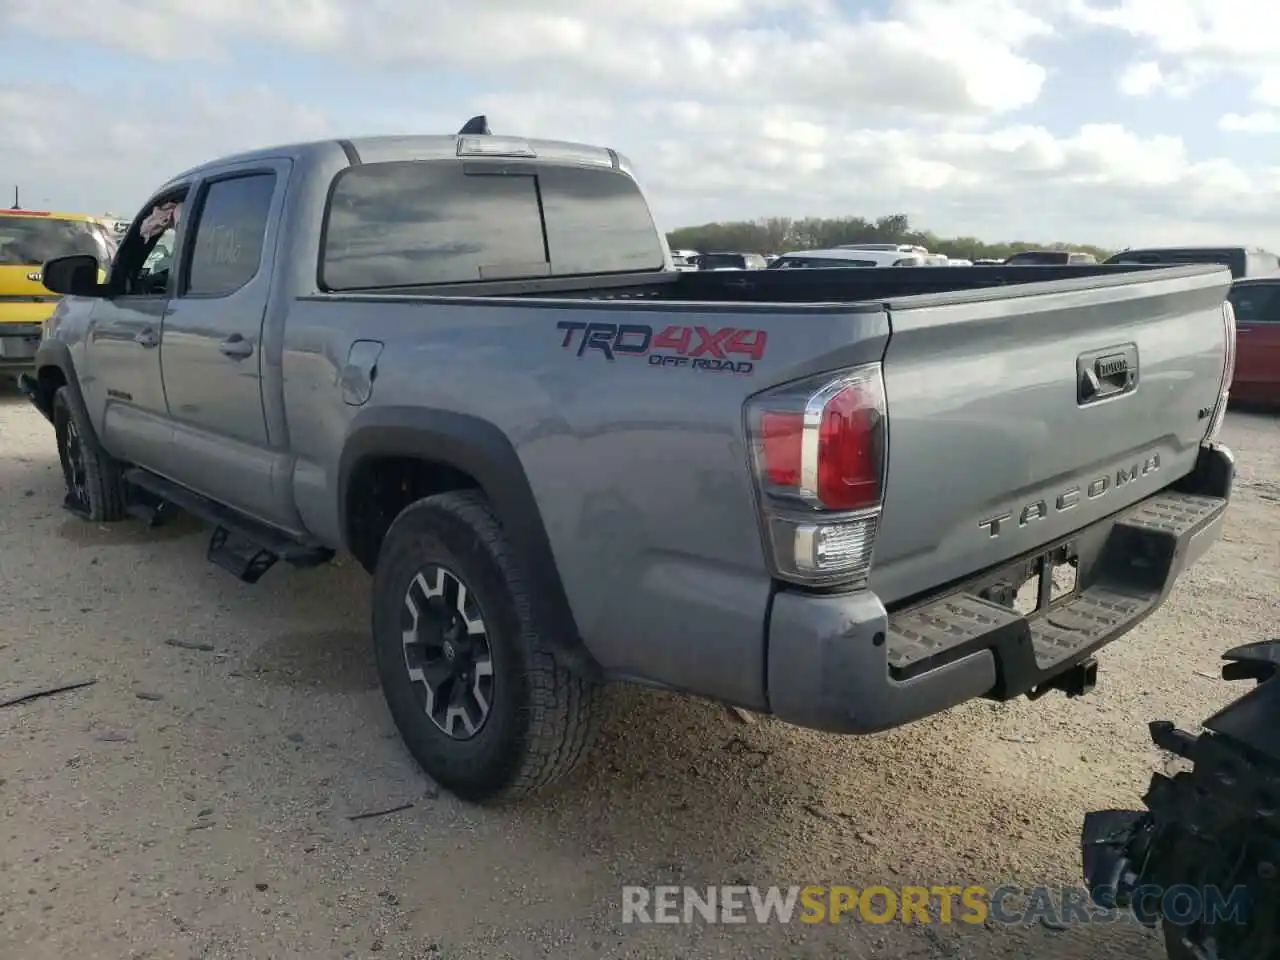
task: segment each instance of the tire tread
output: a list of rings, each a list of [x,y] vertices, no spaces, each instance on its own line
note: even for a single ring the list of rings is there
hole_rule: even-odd
[[[523,735],[513,747],[519,754],[505,783],[490,785],[469,799],[496,804],[515,800],[554,784],[572,772],[589,752],[596,733],[598,685],[570,671],[557,660],[552,645],[538,621],[537,606],[522,565],[486,497],[480,491],[464,490],[429,496],[405,508],[396,519],[384,541],[381,562],[391,553],[413,545],[401,536],[435,524],[435,518],[444,515],[460,523],[475,536],[478,549],[498,570],[508,595],[504,599],[512,605],[519,628],[518,644],[523,655],[528,694],[527,704],[521,704]]]
[[[53,407],[55,418],[55,432],[61,432],[56,426],[61,413],[74,422],[80,437],[84,460],[86,492],[89,502],[82,505],[87,512],[89,521],[101,523],[119,522],[127,517],[126,491],[121,466],[92,441],[92,426],[78,405],[71,399],[70,388],[64,385],[55,392]],[[58,436],[59,454],[61,458],[61,436]]]

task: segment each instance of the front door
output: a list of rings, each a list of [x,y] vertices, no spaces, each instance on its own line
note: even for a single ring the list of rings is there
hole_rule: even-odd
[[[264,357],[262,332],[274,267],[275,234],[289,165],[281,160],[227,168],[203,181],[194,194],[184,247],[186,259],[163,322],[163,371],[177,457],[178,481],[267,522],[284,522],[275,474],[280,470],[279,454],[270,450],[261,385]]]
[[[148,467],[164,457],[169,437],[166,400],[161,371],[161,339],[164,315],[172,292],[172,265],[181,235],[184,188],[157,197],[144,208],[119,249],[108,281],[109,295],[94,304],[87,332],[88,369],[79,375],[91,412],[102,411],[102,434],[109,451],[121,458]]]

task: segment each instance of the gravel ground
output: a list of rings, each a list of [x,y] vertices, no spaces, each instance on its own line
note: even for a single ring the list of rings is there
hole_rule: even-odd
[[[1224,540],[1181,582],[1162,611],[1103,654],[1099,688],[1088,698],[972,704],[897,732],[859,739],[818,735],[766,719],[746,724],[720,707],[635,689],[612,690],[601,744],[587,767],[560,791],[508,812],[473,809],[435,791],[401,747],[378,689],[366,631],[368,578],[349,561],[322,570],[273,572],[257,587],[245,587],[204,561],[205,536],[190,519],[148,533],[135,521],[108,528],[85,524],[63,511],[51,429],[10,391],[0,401],[0,699],[50,685],[96,679],[91,686],[0,711],[0,957],[26,960],[76,958],[615,958],[871,958],[1163,957],[1153,937],[1127,924],[1063,928],[953,925],[622,926],[619,888],[626,883],[1074,884],[1078,875],[1077,833],[1086,808],[1134,804],[1160,758],[1147,742],[1146,723],[1160,717],[1192,726],[1241,691],[1216,678],[1218,655],[1230,645],[1280,634],[1274,577],[1280,566],[1280,418],[1233,412],[1225,430],[1241,469]],[[357,820],[350,817],[410,804],[399,812]]]

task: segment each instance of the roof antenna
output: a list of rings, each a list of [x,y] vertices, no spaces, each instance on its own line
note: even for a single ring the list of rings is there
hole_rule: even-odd
[[[458,136],[471,135],[491,135],[491,131],[488,125],[486,115],[477,115],[468,120],[459,131]]]
[[[19,186],[15,184],[14,187],[14,201],[11,209],[16,210],[22,209],[20,205],[19,190]]]

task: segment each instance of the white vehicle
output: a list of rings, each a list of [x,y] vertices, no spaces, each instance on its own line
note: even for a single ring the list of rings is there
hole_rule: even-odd
[[[671,251],[674,268],[678,271],[686,272],[699,270],[697,260],[699,252],[695,250],[681,249]]]
[[[697,261],[697,269],[705,271],[751,270],[766,269],[768,266],[762,254],[747,252],[714,252],[699,254]]]
[[[974,262],[968,259],[958,258],[947,258],[947,265],[952,266],[973,266]]]
[[[867,247],[858,248],[845,246],[830,249],[798,251],[781,255],[769,268],[780,269],[923,266],[927,265],[927,255],[909,250],[905,251],[894,245],[874,249]]]
[[[903,253],[914,253],[929,256],[927,248],[917,245],[894,243],[855,243],[837,245],[836,249],[887,251],[895,251]]]

